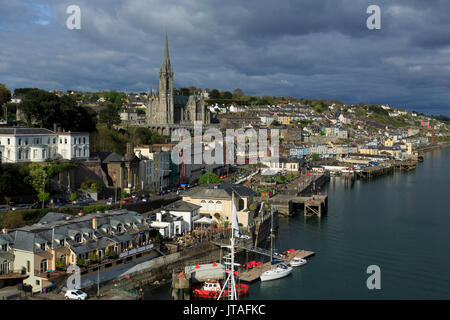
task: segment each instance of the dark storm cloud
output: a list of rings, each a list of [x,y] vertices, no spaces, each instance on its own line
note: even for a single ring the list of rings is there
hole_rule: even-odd
[[[450,1],[389,0],[281,0],[231,0],[227,1],[193,0],[174,1],[158,0],[106,0],[98,1],[78,0],[82,15],[82,30],[70,30],[66,29],[66,8],[74,2],[63,0],[14,0],[2,2],[2,19],[0,23],[0,82],[6,83],[8,87],[39,87],[47,89],[73,89],[88,90],[113,89],[142,92],[158,85],[158,72],[162,57],[163,33],[168,32],[171,59],[175,70],[175,85],[180,87],[189,85],[230,90],[239,87],[249,94],[285,95],[337,99],[352,103],[362,101],[403,106],[448,106],[450,98],[450,22],[446,14],[450,12]],[[382,30],[371,31],[366,28],[367,7],[372,4],[380,5],[382,13]]]

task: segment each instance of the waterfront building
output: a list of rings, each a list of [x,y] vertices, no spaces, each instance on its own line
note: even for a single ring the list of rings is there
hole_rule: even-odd
[[[36,224],[12,230],[7,233],[13,241],[12,246],[12,252],[14,256],[14,272],[23,273],[28,276],[22,283],[32,286],[34,292],[41,292],[43,288],[51,285],[54,273],[59,264],[67,266],[71,264],[89,265],[94,257],[98,262],[108,257],[120,257],[137,248],[148,248],[151,243],[149,234],[151,227],[145,218],[136,212],[124,210],[117,210],[85,215],[73,216],[69,214],[50,212]]]
[[[185,233],[194,229],[194,221],[201,219],[200,210],[201,206],[195,204],[180,200],[165,206],[156,215],[156,220],[150,222],[151,227],[158,230],[163,237],[171,237]]]
[[[62,159],[69,160],[77,160],[88,159],[90,155],[89,146],[89,133],[83,132],[73,132],[53,131],[43,128],[30,128],[13,127],[9,128],[0,128],[0,152],[1,162],[6,163],[39,162]]]
[[[249,210],[249,206],[254,202],[254,198],[255,192],[249,188],[239,185],[224,183],[217,185],[207,185],[195,187],[184,194],[182,200],[196,205],[200,206],[199,212],[201,216],[206,216],[214,219],[217,223],[231,222],[232,214],[232,195],[234,191],[234,200],[237,211],[238,219],[239,223],[242,227],[246,228],[253,223],[253,212]]]

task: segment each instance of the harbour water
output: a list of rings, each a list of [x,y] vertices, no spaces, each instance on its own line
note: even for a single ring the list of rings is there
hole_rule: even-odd
[[[357,180],[350,186],[343,178],[334,177],[324,191],[329,194],[329,205],[328,214],[320,219],[312,218],[305,219],[301,213],[289,218],[280,218],[279,236],[276,245],[282,251],[293,248],[315,251],[316,255],[310,258],[307,264],[294,270],[291,276],[278,280],[251,284],[248,299],[278,299],[282,300],[305,299],[450,299],[450,148],[427,152],[423,163],[419,163],[416,170],[408,173],[400,172],[367,182]],[[369,276],[366,272],[369,265],[378,265],[381,270],[381,290],[368,290],[366,283]],[[166,286],[146,293],[146,299],[170,299],[170,287]]]

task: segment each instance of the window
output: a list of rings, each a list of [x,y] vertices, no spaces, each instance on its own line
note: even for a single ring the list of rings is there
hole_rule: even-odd
[[[42,261],[41,259],[40,266],[40,272],[46,272],[48,270],[47,265],[47,261],[48,260],[44,259]]]
[[[10,145],[10,138],[7,139],[7,144]]]
[[[56,138],[53,138],[53,144],[56,144]]]
[[[25,139],[25,145],[28,145],[28,139]]]
[[[77,234],[76,234],[74,238],[75,242],[81,243],[82,241],[81,235],[79,233]]]
[[[9,273],[9,262],[6,260],[4,260],[0,265],[0,274],[5,274]]]
[[[60,245],[63,246],[65,245],[65,243],[64,239],[61,239],[60,241]]]
[[[40,246],[41,250],[45,251],[45,245],[47,244],[44,243],[40,244]]]
[[[7,251],[7,244],[3,244],[5,245],[2,245],[2,251]]]
[[[27,272],[30,272],[30,261],[27,261]]]
[[[18,142],[19,146],[22,144],[22,140],[19,138]]]
[[[60,144],[62,144],[62,138],[60,138]]]
[[[215,208],[214,203],[213,201],[209,201],[208,204],[208,210],[210,211],[214,211],[214,206]]]
[[[67,138],[64,139],[65,143],[66,145],[67,143]]]
[[[83,140],[83,144],[87,143],[86,142],[86,138],[84,136]]]
[[[222,211],[222,205],[221,201],[217,201],[216,204],[216,211]]]
[[[202,210],[206,210],[207,209],[206,206],[206,201],[202,200],[201,202],[201,206]]]

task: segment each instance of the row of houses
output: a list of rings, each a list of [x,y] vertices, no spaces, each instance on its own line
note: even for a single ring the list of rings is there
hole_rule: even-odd
[[[55,270],[72,264],[85,265],[107,259],[120,259],[134,253],[153,249],[150,232],[157,229],[163,237],[170,237],[192,231],[199,223],[204,224],[231,222],[233,203],[237,210],[239,224],[244,231],[253,223],[254,213],[249,209],[254,200],[254,192],[250,189],[239,185],[223,184],[193,188],[183,196],[183,199],[162,207],[155,219],[147,218],[137,212],[124,210],[114,210],[89,214],[80,214],[76,216],[62,213],[49,212],[36,224],[12,230],[3,229],[0,235],[0,286],[5,279],[23,279],[23,283],[32,286],[34,292],[41,292],[44,288],[52,285]]]

